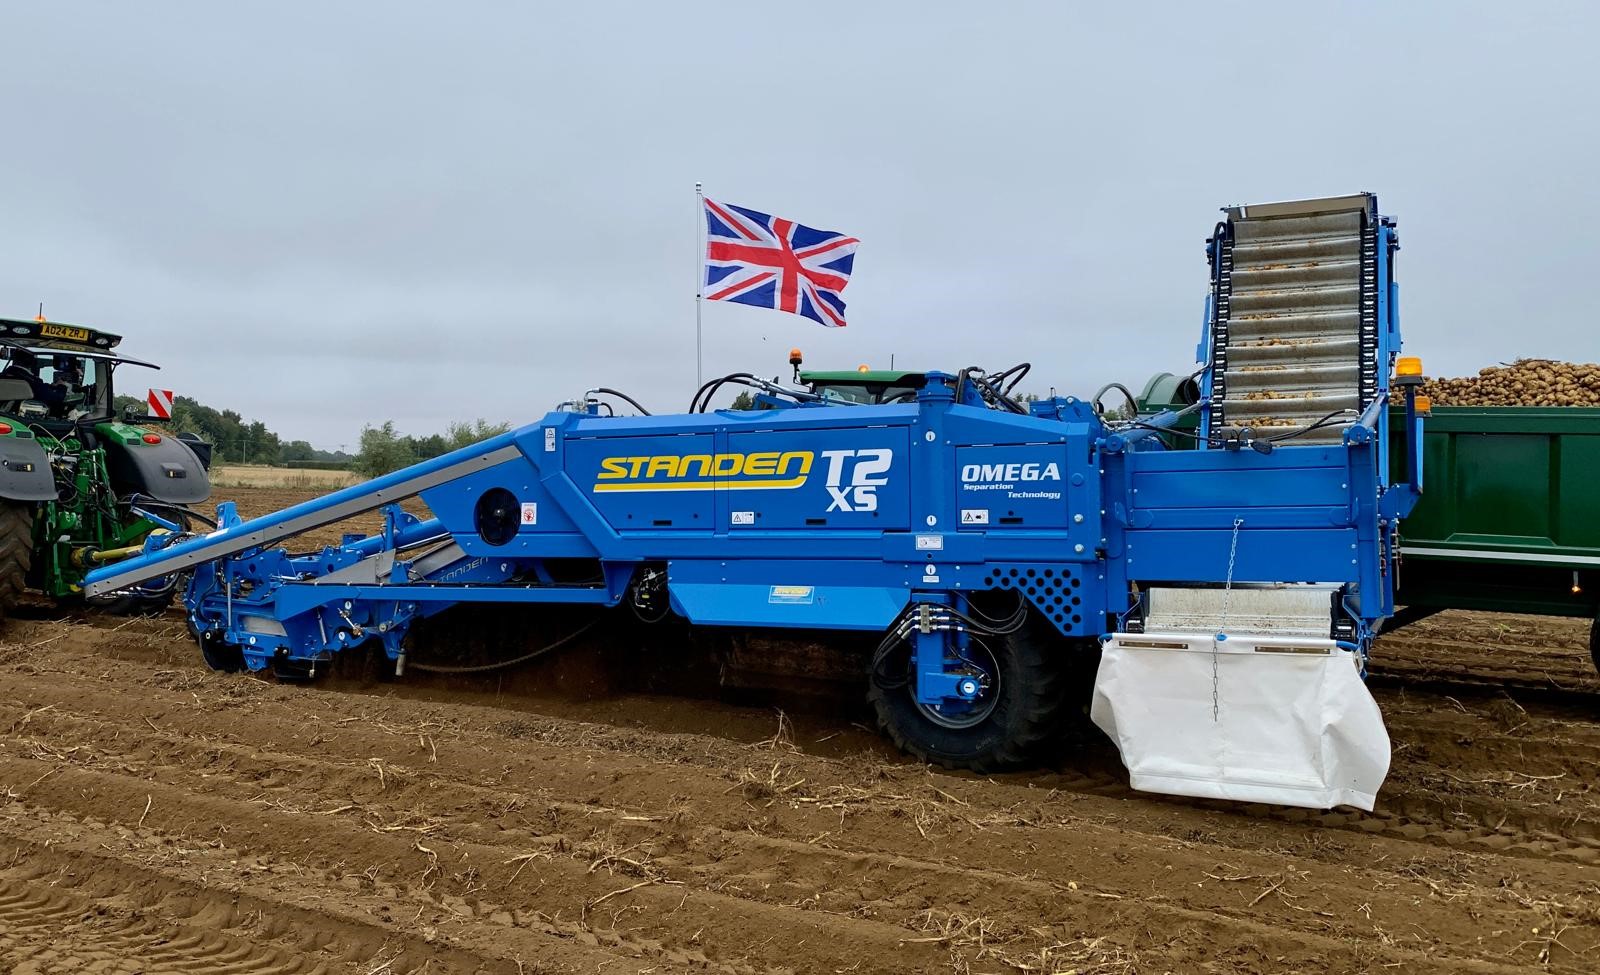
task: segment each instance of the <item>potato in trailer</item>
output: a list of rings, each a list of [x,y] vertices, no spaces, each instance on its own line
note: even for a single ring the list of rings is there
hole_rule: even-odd
[[[860,669],[881,727],[902,747],[929,762],[985,770],[1027,765],[1057,736],[1074,700],[1068,677],[1099,659],[1094,716],[1117,740],[1137,788],[1323,807],[1343,802],[1370,808],[1388,763],[1388,737],[1359,675],[1377,626],[1392,610],[1392,527],[1418,496],[1420,469],[1392,481],[1385,454],[1390,415],[1385,407],[1400,343],[1393,277],[1395,230],[1370,194],[1230,209],[1211,242],[1201,450],[1168,450],[1160,434],[1183,419],[1178,413],[1116,421],[1074,396],[1021,403],[1013,393],[1028,369],[929,371],[890,401],[862,402],[737,374],[705,384],[681,415],[612,415],[597,393],[526,426],[432,461],[248,522],[221,505],[218,532],[148,544],[146,553],[93,574],[90,591],[111,593],[154,576],[193,571],[184,602],[208,663],[306,677],[343,649],[368,644],[403,671],[413,625],[450,607],[484,602],[612,608],[627,604],[645,618],[681,617],[698,626],[869,632],[879,641]],[[383,533],[313,552],[290,552],[282,543],[324,525],[382,508]],[[766,410],[712,410],[710,398],[726,384],[753,386]],[[417,496],[431,514],[418,519],[396,504]],[[1414,443],[1422,427],[1414,408],[1402,420]],[[1265,361],[1275,370],[1269,383],[1247,375]],[[1299,349],[1299,358],[1271,349],[1279,338]]]

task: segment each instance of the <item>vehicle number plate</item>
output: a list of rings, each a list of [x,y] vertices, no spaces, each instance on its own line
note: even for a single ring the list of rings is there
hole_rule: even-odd
[[[43,324],[40,331],[41,337],[67,339],[77,341],[87,341],[91,335],[88,329],[54,324]]]

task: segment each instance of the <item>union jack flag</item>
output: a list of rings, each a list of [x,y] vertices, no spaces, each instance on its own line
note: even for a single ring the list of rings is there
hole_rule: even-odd
[[[839,294],[848,284],[858,239],[837,232],[816,230],[789,220],[746,208],[704,199],[708,231],[705,299],[716,301],[731,301],[802,315],[829,327],[845,327],[845,303]]]

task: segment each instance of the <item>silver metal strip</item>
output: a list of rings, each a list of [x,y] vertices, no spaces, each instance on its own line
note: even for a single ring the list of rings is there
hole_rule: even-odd
[[[377,585],[387,581],[395,559],[395,554],[391,549],[376,554],[351,565],[311,580],[305,580],[313,585]]]
[[[367,557],[356,563],[325,575],[302,581],[307,585],[368,585],[379,586],[392,584],[390,578],[398,554],[393,550],[386,550]],[[419,556],[408,569],[407,583],[420,579],[441,564],[448,564],[463,557],[462,549],[452,541]],[[447,533],[418,545],[424,545],[450,538]],[[422,572],[418,568],[425,565],[434,567]],[[442,552],[447,557],[443,563],[438,562]]]
[[[1402,554],[1445,557],[1480,558],[1508,561],[1555,563],[1574,565],[1600,565],[1600,557],[1590,556],[1565,556],[1552,554],[1522,553],[1513,553],[1485,550],[1465,550],[1434,548],[1419,546],[1401,546],[1399,550]]]
[[[248,549],[277,541],[367,512],[415,495],[426,489],[522,456],[520,449],[514,445],[508,445],[497,450],[418,476],[322,510],[312,512],[278,525],[237,535],[223,533],[214,535],[215,543],[203,546],[180,556],[159,560],[113,575],[84,587],[87,596],[98,596],[150,579],[180,571]]]
[[[458,544],[452,542],[415,560],[410,573],[413,580],[426,580],[435,573],[468,557]]]

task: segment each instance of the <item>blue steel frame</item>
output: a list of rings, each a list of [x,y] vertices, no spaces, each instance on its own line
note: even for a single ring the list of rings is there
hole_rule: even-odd
[[[250,669],[280,658],[309,663],[369,639],[399,660],[410,624],[456,604],[485,601],[613,606],[623,599],[641,566],[664,567],[672,608],[695,624],[884,631],[913,603],[964,609],[969,593],[1008,588],[1022,594],[1064,637],[1091,638],[1113,629],[1129,610],[1131,585],[1223,583],[1234,521],[1242,521],[1234,581],[1342,582],[1363,637],[1392,608],[1386,549],[1380,531],[1381,466],[1376,462],[1378,410],[1347,430],[1344,444],[1257,451],[1169,451],[1144,431],[1112,432],[1080,401],[1064,397],[1036,403],[1028,416],[954,404],[947,376],[934,373],[916,403],[620,418],[561,412],[454,454],[252,521],[243,522],[224,504],[222,529],[96,572],[89,583],[101,590],[199,561],[185,600],[195,628],[240,649]],[[932,639],[924,632],[911,641],[918,700],[948,707],[972,699],[962,633]],[[343,516],[352,505],[387,506],[384,532],[298,556],[259,540],[296,525]],[[510,491],[524,515],[511,538],[497,545],[478,530],[477,504],[492,489]],[[559,584],[551,565],[569,559],[593,560],[599,571],[590,585]],[[800,483],[776,486],[776,459],[786,452],[811,457]],[[423,521],[388,504],[417,484],[433,517]],[[733,470],[735,455],[755,470],[685,488],[680,473]]]

